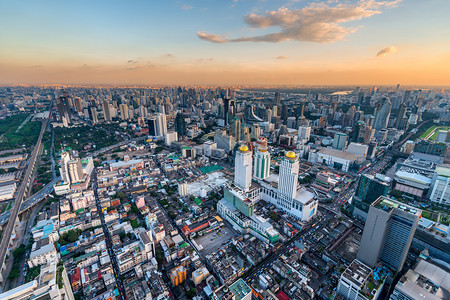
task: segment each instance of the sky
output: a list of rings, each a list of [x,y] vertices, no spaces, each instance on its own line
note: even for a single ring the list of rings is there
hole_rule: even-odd
[[[0,8],[0,84],[30,84],[53,83],[78,84],[167,84],[272,85],[392,85],[396,84],[450,86],[450,0],[312,0],[208,0],[174,1],[166,0],[92,1],[1,0]]]

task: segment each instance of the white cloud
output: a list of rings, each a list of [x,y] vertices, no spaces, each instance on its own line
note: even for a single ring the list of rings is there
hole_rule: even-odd
[[[187,4],[183,4],[182,6],[181,4],[181,9],[187,11],[188,11],[194,8],[193,7],[193,6]]]
[[[251,27],[258,29],[265,29],[271,27],[281,28],[277,32],[260,35],[250,36],[245,36],[237,38],[228,38],[225,36],[214,34],[209,34],[203,31],[197,33],[198,38],[215,43],[238,42],[280,42],[292,40],[328,43],[343,40],[345,36],[356,31],[357,27],[347,27],[342,24],[352,21],[359,20],[381,13],[383,8],[396,6],[401,0],[380,1],[370,0],[362,0],[354,4],[347,4],[341,3],[334,5],[330,5],[324,2],[320,3],[313,3],[301,9],[291,9],[283,7],[275,11],[267,11],[263,14],[258,14],[252,13],[248,15],[244,16],[244,21]]]
[[[385,56],[389,54],[393,54],[393,53],[397,52],[398,49],[396,47],[392,46],[388,47],[382,49],[378,52],[376,56],[378,57],[381,56]]]

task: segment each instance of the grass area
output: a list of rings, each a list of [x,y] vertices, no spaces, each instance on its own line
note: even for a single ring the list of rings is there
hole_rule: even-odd
[[[0,145],[0,150],[4,150],[9,149],[18,148],[22,146],[29,147],[33,146],[35,144],[40,132],[41,126],[41,122],[35,121],[36,122],[29,121],[22,127],[20,131],[16,133],[17,129],[28,116],[30,114],[19,114],[7,118],[3,120],[0,120],[0,136],[3,136]]]
[[[434,134],[428,139],[432,140],[436,140],[439,130],[449,130],[450,128],[450,126],[432,126],[426,130],[426,131],[419,137],[423,139],[428,135],[434,130],[435,130]]]
[[[436,222],[437,220],[437,219],[432,212],[427,211],[423,210],[422,213],[422,217],[424,217],[425,218]]]

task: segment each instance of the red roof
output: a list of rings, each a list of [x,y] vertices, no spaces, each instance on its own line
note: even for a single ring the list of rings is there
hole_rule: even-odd
[[[76,268],[74,273],[73,273],[71,277],[71,281],[72,285],[76,282],[80,281],[81,277],[81,272],[80,268]]]
[[[287,300],[291,299],[282,291],[279,291],[276,295],[276,297],[280,300]]]

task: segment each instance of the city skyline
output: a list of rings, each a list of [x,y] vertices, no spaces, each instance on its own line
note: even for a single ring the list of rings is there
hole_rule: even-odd
[[[446,66],[450,64],[450,44],[444,37],[449,35],[450,25],[445,15],[450,3],[441,0],[423,1],[231,1],[170,1],[156,4],[138,0],[132,3],[106,2],[68,4],[50,1],[35,3],[29,1],[0,3],[0,25],[5,29],[0,36],[0,81],[4,84],[150,84],[311,85],[392,85],[396,84],[450,86],[450,71]]]

